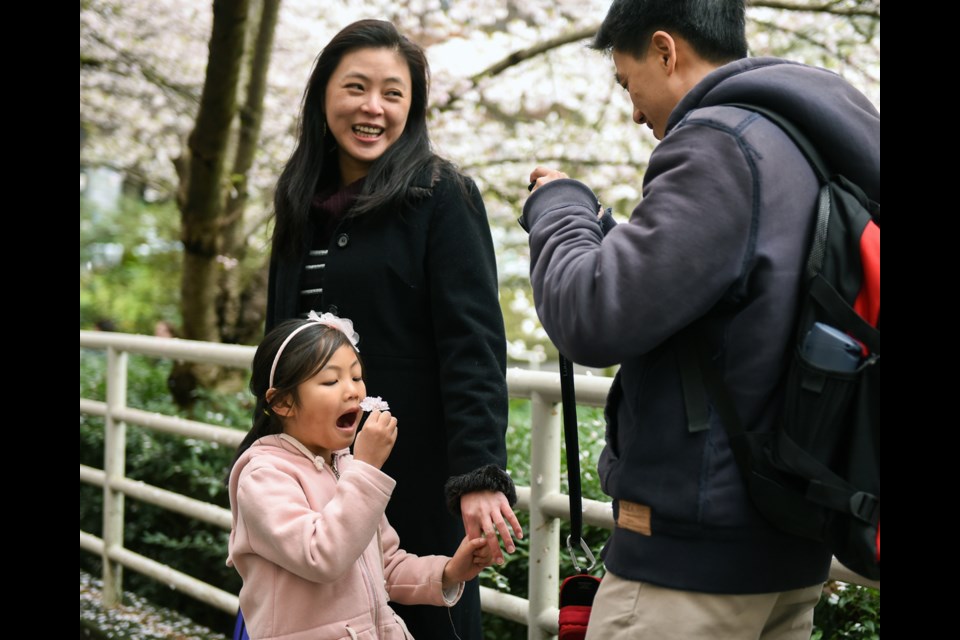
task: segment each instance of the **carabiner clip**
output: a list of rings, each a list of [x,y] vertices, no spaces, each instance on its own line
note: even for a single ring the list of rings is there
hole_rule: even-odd
[[[585,541],[581,537],[579,540],[581,548],[584,554],[584,558],[589,562],[589,566],[582,568],[579,563],[578,558],[572,543],[571,536],[568,535],[567,540],[567,548],[574,568],[580,573],[585,574],[592,570],[596,563],[596,560],[594,555]]]

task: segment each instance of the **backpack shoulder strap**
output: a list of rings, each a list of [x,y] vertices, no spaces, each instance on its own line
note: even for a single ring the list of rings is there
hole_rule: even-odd
[[[779,114],[767,108],[747,103],[729,103],[724,106],[737,107],[758,113],[775,124],[784,131],[801,151],[810,163],[821,183],[828,182],[832,174],[823,158],[803,132],[790,121]]]
[[[804,155],[817,177],[821,186],[818,197],[817,212],[813,238],[809,250],[805,270],[806,276],[811,279],[821,272],[826,251],[827,233],[830,224],[831,202],[830,190],[828,186],[832,174],[822,157],[805,134],[790,121],[779,114],[766,108],[746,103],[731,103],[727,105],[756,112],[772,122],[784,131]]]

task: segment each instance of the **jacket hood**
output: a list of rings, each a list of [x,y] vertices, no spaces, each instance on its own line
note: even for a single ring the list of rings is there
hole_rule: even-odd
[[[277,455],[278,450],[283,451],[282,456],[292,461],[302,458],[310,461],[319,471],[326,463],[322,457],[313,454],[301,443],[290,436],[276,434],[262,437],[254,442],[240,457],[235,464],[236,473],[231,475],[238,478],[241,470],[254,459],[260,455]],[[334,460],[350,454],[349,448],[333,451],[332,456]]]
[[[839,76],[830,71],[774,58],[746,58],[723,66],[710,73],[683,98],[671,114],[667,128],[668,132],[693,109],[742,102],[764,107],[781,114],[803,131],[822,155],[832,170],[845,176],[863,188],[872,199],[880,202],[880,114],[867,98]]]

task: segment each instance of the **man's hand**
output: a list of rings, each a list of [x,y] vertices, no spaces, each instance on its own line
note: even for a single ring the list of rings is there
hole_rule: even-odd
[[[537,166],[528,177],[531,184],[531,191],[534,191],[540,187],[554,180],[569,178],[567,174],[547,167]]]
[[[510,554],[516,550],[510,530],[519,540],[523,537],[522,529],[504,494],[498,491],[477,491],[460,496],[460,508],[467,537],[471,540],[481,537],[486,538],[494,563],[502,565],[504,561],[497,535],[498,531],[503,541],[504,549]]]

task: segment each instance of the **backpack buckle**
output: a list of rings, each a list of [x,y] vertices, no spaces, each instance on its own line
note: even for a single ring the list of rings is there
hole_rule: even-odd
[[[853,494],[850,499],[849,504],[851,514],[858,519],[868,524],[873,524],[877,522],[879,518],[880,499],[875,496],[865,492],[861,491]]]

